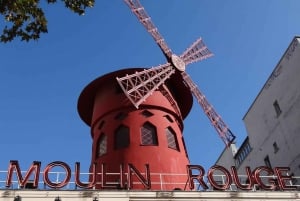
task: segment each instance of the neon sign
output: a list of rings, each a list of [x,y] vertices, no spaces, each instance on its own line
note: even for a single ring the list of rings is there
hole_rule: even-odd
[[[188,185],[191,190],[195,189],[195,182],[205,190],[209,188],[208,183],[216,190],[228,190],[233,183],[239,190],[249,190],[253,189],[254,185],[258,186],[261,190],[297,190],[297,186],[287,184],[292,181],[293,177],[287,174],[291,169],[288,167],[276,167],[273,169],[266,166],[260,166],[251,171],[250,167],[245,167],[246,177],[246,182],[241,182],[236,167],[232,166],[229,170],[222,166],[215,165],[208,169],[207,174],[202,166],[198,165],[187,165],[187,172],[186,176]],[[41,162],[35,160],[24,175],[22,175],[19,163],[17,160],[11,160],[8,168],[6,180],[6,187],[9,188],[12,184],[13,175],[15,172],[18,183],[21,188],[25,187],[28,182],[32,182],[33,188],[38,188],[40,174],[42,173],[44,185],[56,189],[60,189],[66,186],[70,182],[72,173],[70,167],[67,163],[60,161],[55,161],[48,164],[41,173]],[[107,180],[108,175],[106,171],[105,164],[101,164],[101,169],[100,188],[125,188],[129,189],[133,188],[133,174],[143,186],[146,189],[151,189],[151,176],[150,167],[147,163],[145,166],[145,174],[143,174],[132,164],[127,164],[127,172],[125,172],[125,167],[121,163],[119,171],[118,186],[108,183]],[[89,182],[82,182],[80,179],[80,162],[75,162],[75,175],[74,182],[77,188],[89,189],[93,188],[97,185],[96,178],[99,174],[97,171],[96,164],[93,164],[89,176]],[[55,182],[51,181],[49,174],[53,168],[58,167],[63,169],[65,175],[63,181]],[[225,182],[220,183],[216,180],[215,176],[216,172],[222,173]],[[267,179],[262,179],[262,175],[268,175]],[[33,181],[28,179],[33,177]]]
[[[262,166],[258,167],[251,171],[250,167],[246,167],[245,169],[247,176],[247,183],[243,184],[241,183],[235,166],[232,166],[230,171],[225,168],[221,166],[215,165],[210,168],[207,173],[207,178],[209,182],[214,189],[221,190],[228,190],[232,183],[236,185],[238,189],[243,190],[249,190],[253,189],[254,185],[258,185],[259,188],[263,190],[273,190],[277,189],[284,190],[296,190],[298,187],[291,185],[287,185],[287,182],[292,180],[292,176],[283,174],[291,170],[289,167],[276,167],[272,169],[266,166]],[[196,165],[187,165],[188,172],[189,184],[190,189],[194,189],[194,184],[193,180],[197,180],[204,189],[208,189],[208,187],[204,180],[205,171],[202,166]],[[214,172],[221,171],[225,176],[225,180],[224,184],[219,184],[214,178]],[[261,173],[265,173],[269,176],[266,182],[261,179]],[[196,169],[199,172],[196,175],[191,172]]]
[[[65,187],[70,182],[72,173],[70,167],[67,163],[60,161],[55,161],[48,164],[45,168],[43,172],[43,181],[45,185],[51,188],[58,189]],[[29,181],[29,177],[33,175],[33,189],[38,187],[41,166],[41,162],[37,161],[33,162],[25,174],[24,179],[21,172],[20,166],[17,160],[11,160],[8,167],[6,183],[7,188],[11,187],[13,174],[15,172],[17,177],[18,183],[21,188],[25,187]],[[133,173],[141,183],[147,189],[151,189],[150,171],[149,167],[146,163],[145,168],[146,176],[143,176],[137,168],[132,164],[128,164],[127,169],[127,180],[125,181],[124,177],[125,173],[124,166],[120,164],[120,177],[119,181],[118,188],[124,188],[126,182],[126,187],[131,190],[133,183]],[[76,161],[75,166],[75,183],[76,187],[88,189],[92,188],[96,186],[96,175],[98,174],[96,171],[96,164],[92,164],[92,170],[90,176],[90,180],[87,184],[80,181],[80,163]],[[65,178],[60,182],[52,182],[49,176],[50,171],[55,167],[60,167],[64,170],[65,174]],[[101,188],[116,188],[116,185],[108,184],[107,179],[108,175],[105,168],[105,164],[101,164]]]

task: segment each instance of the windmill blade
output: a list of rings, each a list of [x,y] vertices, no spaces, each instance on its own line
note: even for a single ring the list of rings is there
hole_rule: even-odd
[[[166,57],[169,62],[172,54],[172,52],[170,48],[169,48],[163,38],[158,31],[157,27],[154,25],[149,16],[146,12],[144,8],[139,1],[140,0],[125,0],[125,1],[130,8],[133,13],[135,14],[138,19],[144,26],[147,30],[152,36]]]
[[[213,56],[213,55],[206,46],[201,38],[198,38],[185,52],[181,53],[183,54],[179,57],[184,61],[185,65],[202,60],[210,57]]]
[[[235,137],[235,136],[214,109],[211,104],[210,104],[202,93],[197,86],[191,79],[189,75],[185,72],[181,72],[182,76],[185,83],[190,89],[193,94],[196,98],[198,102],[201,106],[207,116],[212,124],[227,147],[234,141]]]
[[[129,100],[133,103],[136,108],[138,108],[141,103],[146,100],[146,98],[150,96],[159,86],[165,82],[165,80],[169,78],[175,71],[175,70],[171,65],[170,63],[165,63],[167,64],[160,65],[156,67],[152,67],[151,69],[147,69],[136,73],[119,78],[117,76],[117,80],[120,86]]]

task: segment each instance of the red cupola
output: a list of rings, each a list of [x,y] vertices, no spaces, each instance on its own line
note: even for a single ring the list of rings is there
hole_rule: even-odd
[[[117,189],[120,176],[108,176],[112,173],[120,173],[120,164],[125,171],[124,178],[124,184],[128,181],[127,168],[133,168],[143,174],[145,171],[145,165],[148,164],[150,173],[152,190],[172,190],[176,188],[184,188],[186,180],[186,167],[189,163],[189,161],[182,133],[183,129],[183,120],[190,111],[192,104],[192,96],[190,91],[181,81],[177,74],[173,75],[166,83],[161,85],[147,100],[140,105],[138,109],[134,107],[125,95],[118,84],[116,77],[127,75],[144,69],[126,69],[110,73],[98,78],[85,87],[80,96],[78,102],[78,111],[81,118],[87,125],[91,127],[91,136],[93,141],[92,148],[92,157],[91,164],[96,164],[97,180],[96,188],[103,188],[101,176],[104,170],[108,175],[105,182],[113,184]],[[131,188],[136,189],[145,188],[138,182],[135,184],[137,177],[133,177],[134,182]]]

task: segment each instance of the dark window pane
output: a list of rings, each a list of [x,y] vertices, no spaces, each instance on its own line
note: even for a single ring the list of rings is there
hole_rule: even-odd
[[[145,117],[149,117],[153,116],[153,113],[149,112],[148,110],[144,110],[142,113],[143,116]]]
[[[126,113],[121,112],[117,114],[114,118],[117,120],[123,120],[129,115]]]
[[[121,125],[115,132],[115,147],[116,149],[128,147],[130,142],[129,129],[128,127]]]
[[[172,118],[168,115],[163,116],[170,122],[173,123],[174,122]]]

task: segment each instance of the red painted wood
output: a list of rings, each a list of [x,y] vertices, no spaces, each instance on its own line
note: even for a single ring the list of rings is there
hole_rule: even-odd
[[[127,172],[127,166],[130,162],[141,172],[145,172],[145,164],[149,164],[151,174],[152,190],[161,190],[162,186],[164,190],[172,190],[175,188],[184,188],[187,176],[160,176],[155,173],[168,174],[187,174],[186,166],[189,162],[183,142],[182,137],[183,118],[187,115],[192,105],[192,97],[188,88],[180,88],[176,91],[171,93],[168,86],[177,85],[178,80],[171,79],[164,92],[160,89],[154,92],[145,102],[140,105],[139,109],[136,109],[122,92],[117,90],[118,84],[115,78],[120,75],[134,70],[131,69],[127,69],[118,71],[102,76],[91,83],[84,89],[79,98],[78,105],[78,111],[81,117],[91,128],[91,133],[93,142],[92,147],[92,158],[91,163],[97,163],[97,172],[101,172],[101,164],[105,164],[108,172],[118,173],[120,168],[120,164],[124,164],[125,172]],[[141,128],[145,122],[149,122],[156,127],[158,140],[158,145],[142,145],[141,140]],[[128,126],[130,133],[130,142],[128,147],[119,149],[115,149],[114,138],[114,134],[116,130],[120,125]],[[166,132],[166,127],[172,127],[176,134],[179,150],[175,150],[168,147]],[[97,143],[102,133],[107,134],[107,153],[99,157],[97,155],[98,149]],[[172,104],[170,97],[166,97],[166,90],[177,103],[179,107],[176,109]],[[115,117],[121,112],[128,115],[123,120]],[[117,181],[118,177],[109,176],[107,181]],[[154,115],[151,116],[145,116],[141,113],[146,110]],[[158,184],[161,180],[165,183],[182,183],[177,185]],[[133,189],[138,189],[143,188],[143,185],[133,185]],[[102,188],[98,184],[96,188]],[[98,177],[99,183],[102,178]],[[104,125],[99,129],[101,123]],[[166,119],[166,114],[170,117]],[[171,118],[174,122],[169,122]]]

